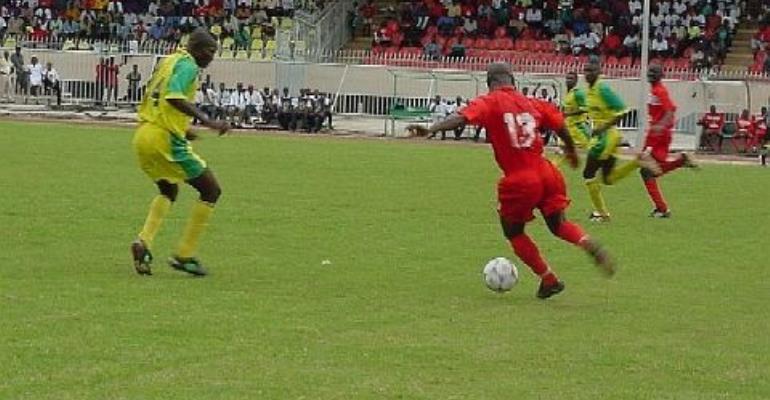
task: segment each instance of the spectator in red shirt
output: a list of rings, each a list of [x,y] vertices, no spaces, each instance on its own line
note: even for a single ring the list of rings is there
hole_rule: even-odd
[[[725,118],[723,113],[717,113],[715,105],[711,105],[709,113],[705,114],[699,123],[703,128],[700,140],[700,146],[702,149],[709,148],[713,148],[713,141],[716,139],[718,143],[717,151],[721,150],[722,131],[724,126]]]
[[[622,40],[615,30],[615,29],[611,27],[609,33],[606,35],[602,44],[602,49],[605,54],[610,56],[621,57],[623,53]]]

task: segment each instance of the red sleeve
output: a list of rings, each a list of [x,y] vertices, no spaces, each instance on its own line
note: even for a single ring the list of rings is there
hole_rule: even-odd
[[[476,125],[484,125],[484,124],[488,118],[489,113],[489,105],[484,96],[478,98],[471,100],[467,106],[458,111],[458,113],[466,118],[469,123]]]
[[[655,95],[659,99],[664,110],[667,111],[675,112],[677,108],[670,98],[669,94],[667,89],[661,85],[655,89],[658,91]]]
[[[562,130],[565,124],[563,116],[556,106],[549,102],[537,99],[533,99],[531,102],[541,116],[539,124],[542,128],[557,131]]]

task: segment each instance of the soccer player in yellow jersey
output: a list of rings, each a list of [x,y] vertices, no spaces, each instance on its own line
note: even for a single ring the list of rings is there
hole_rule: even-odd
[[[651,170],[656,174],[660,172],[660,168],[655,160],[647,153],[640,153],[637,158],[617,166],[617,150],[622,138],[616,125],[628,111],[624,103],[607,84],[599,79],[601,69],[598,60],[593,60],[584,67],[585,78],[588,84],[586,99],[588,115],[593,124],[592,138],[589,143],[586,163],[583,175],[594,209],[589,218],[596,222],[609,222],[610,214],[601,192],[601,183],[596,176],[597,172],[601,170],[603,183],[609,185],[616,183],[640,167]]]
[[[578,76],[576,72],[569,72],[566,76],[567,93],[563,103],[564,109],[563,111],[568,132],[572,138],[576,148],[586,149],[591,137],[591,129],[587,117],[586,94],[584,90],[577,87],[578,80]]]
[[[225,122],[212,120],[192,104],[198,84],[199,69],[207,67],[213,59],[218,46],[214,38],[203,29],[197,29],[190,35],[187,50],[179,50],[159,63],[148,84],[138,111],[140,123],[133,138],[133,145],[140,167],[155,183],[160,192],[152,201],[144,226],[131,246],[135,270],[141,275],[151,275],[152,256],[150,250],[155,236],[163,220],[177,196],[179,183],[186,182],[199,192],[199,200],[194,205],[176,253],[169,261],[170,267],[198,276],[206,275],[206,271],[195,257],[200,236],[207,225],[215,204],[221,193],[219,183],[204,161],[193,151],[190,142],[196,136],[189,130],[193,116],[206,126],[223,134],[229,128]]]

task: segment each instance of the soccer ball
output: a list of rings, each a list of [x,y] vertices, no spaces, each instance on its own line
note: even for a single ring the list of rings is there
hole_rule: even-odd
[[[483,276],[486,286],[491,290],[497,292],[505,292],[510,290],[518,281],[519,277],[517,268],[511,261],[503,257],[498,257],[489,261],[483,268]]]

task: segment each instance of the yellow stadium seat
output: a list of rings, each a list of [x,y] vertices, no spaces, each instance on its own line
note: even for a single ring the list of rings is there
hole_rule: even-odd
[[[235,57],[233,58],[240,60],[248,60],[249,56],[246,50],[238,50],[237,52],[236,50]]]
[[[77,47],[72,39],[68,39],[63,43],[62,48],[62,50],[66,51],[70,50],[74,50],[78,48]]]
[[[119,53],[121,50],[120,46],[116,43],[111,43],[109,46],[109,52],[114,54],[115,53]]]
[[[252,49],[250,50],[261,50],[264,46],[264,42],[260,39],[255,39],[253,40],[252,40],[250,48]]]
[[[220,55],[219,56],[220,59],[233,59],[234,57],[234,55],[233,50],[229,49],[223,49]]]
[[[221,46],[223,50],[226,49],[231,50],[233,47],[235,43],[234,39],[231,37],[227,37],[223,39],[222,42]]]
[[[250,60],[253,61],[262,61],[264,60],[263,55],[261,50],[255,50],[251,52],[250,56]]]
[[[283,18],[280,26],[282,29],[289,30],[293,28],[293,19],[291,18]]]
[[[274,51],[277,47],[276,41],[274,40],[268,40],[266,43],[265,48],[269,50],[273,50]]]
[[[17,43],[15,37],[10,37],[10,36],[6,38],[4,45],[4,47],[9,48],[15,48]]]
[[[252,28],[251,35],[252,39],[261,39],[262,37],[262,29],[260,26],[256,26]]]
[[[81,40],[78,44],[77,49],[80,50],[89,50],[92,48],[90,43],[84,40]]]

